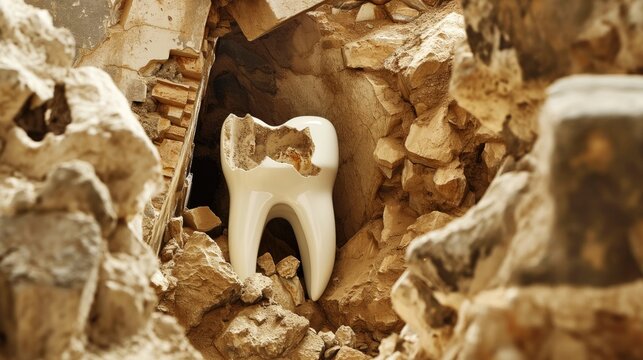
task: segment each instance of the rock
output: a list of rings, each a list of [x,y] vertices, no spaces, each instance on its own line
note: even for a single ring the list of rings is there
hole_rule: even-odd
[[[298,276],[289,279],[285,278],[280,278],[280,280],[290,295],[292,299],[295,306],[298,306],[304,303],[305,299],[304,290]]]
[[[378,6],[372,3],[367,2],[362,5],[359,10],[356,16],[355,20],[356,22],[369,21],[377,20],[386,19],[386,14],[384,10]]]
[[[181,255],[176,258],[172,274],[177,280],[177,285],[172,294],[167,295],[164,303],[177,318],[180,324],[188,328],[198,325],[204,313],[212,308],[229,302],[236,297],[238,297],[241,290],[241,284],[230,264],[225,261],[217,244],[205,234],[200,232],[194,232],[187,240]]]
[[[272,283],[271,279],[259,273],[255,273],[255,274],[247,278],[243,282],[243,286],[241,290],[241,294],[240,298],[243,303],[248,304],[252,304],[256,302],[265,297],[269,297],[272,293]]]
[[[417,29],[422,35],[398,48],[394,54],[385,61],[385,68],[397,74],[400,89],[405,98],[412,103],[418,116],[431,111],[444,111],[439,109],[447,108],[452,99],[448,93],[448,80],[450,76],[450,64],[454,58],[456,46],[466,40],[464,21],[463,16],[455,12],[449,12],[449,7],[430,17],[423,17],[424,21],[417,19],[421,29]],[[446,132],[440,136],[436,136],[433,141],[445,137]],[[427,122],[433,116],[429,116],[423,122]],[[435,132],[439,129],[437,124],[432,125],[436,127]],[[429,133],[425,138],[431,138]],[[409,144],[407,139],[407,150]]]
[[[273,259],[270,253],[266,253],[257,258],[257,265],[266,276],[272,276],[276,271],[276,267],[274,263]]]
[[[402,235],[406,232],[407,227],[414,223],[416,220],[417,216],[414,211],[400,203],[394,203],[385,204],[383,216],[383,223],[384,225],[382,230],[381,241],[388,242],[391,238]]]
[[[385,5],[385,8],[389,16],[394,22],[403,23],[407,23],[412,21],[420,15],[419,11],[405,4],[403,0],[392,0]]]
[[[464,173],[464,169],[459,160],[455,160],[445,166],[438,168],[432,178],[429,187],[435,189],[435,191],[450,207],[457,207],[462,201],[465,195],[467,188],[467,180]]]
[[[215,341],[216,348],[227,358],[248,358],[252,357],[266,359],[277,358],[285,354],[299,344],[307,333],[309,323],[306,319],[276,305],[263,306],[259,305],[254,305],[243,310],[232,320],[224,331]]]
[[[391,169],[395,168],[402,163],[406,156],[406,152],[402,140],[388,137],[379,138],[373,155],[378,165]]]
[[[320,331],[318,334],[323,341],[326,349],[329,349],[335,346],[338,346],[339,344],[334,333],[330,331]]]
[[[342,47],[342,54],[345,66],[351,68],[373,70],[383,70],[385,60],[400,46],[407,40],[407,35],[400,27],[386,27],[369,33],[361,38],[346,44]]]
[[[402,0],[404,3],[410,7],[419,11],[426,11],[430,9],[427,5],[433,3],[432,5],[434,5],[436,1],[434,0]]]
[[[337,345],[325,350],[324,354],[324,358],[327,359],[333,359],[337,353],[340,349],[340,346]]]
[[[414,121],[404,144],[409,153],[409,158],[413,161],[423,164],[430,167],[438,167],[447,165],[454,160],[456,152],[462,148],[461,140],[457,133],[450,125],[446,118],[446,109],[443,108],[438,110],[433,114],[427,113],[427,116],[421,116]]]
[[[407,231],[402,238],[400,242],[400,247],[405,247],[409,245],[412,240],[421,235],[428,233],[428,232],[442,228],[455,218],[453,216],[437,211],[433,211],[417,218],[415,222],[407,228]]]
[[[284,359],[305,360],[318,360],[321,358],[324,347],[324,343],[320,336],[316,334],[313,329],[309,328],[306,335],[295,349],[292,350]]]
[[[203,232],[207,232],[212,230],[222,225],[222,223],[218,216],[217,216],[211,211],[209,207],[205,206],[201,206],[193,209],[189,209],[184,211],[183,215],[186,225],[191,227],[195,230]]]
[[[321,331],[328,323],[326,316],[321,307],[315,302],[310,300],[305,300],[302,304],[297,306],[294,311],[298,315],[304,317],[310,321],[310,327],[317,331]]]
[[[403,325],[393,310],[390,301],[390,290],[394,282],[402,274],[402,269],[393,268],[388,271],[378,271],[385,258],[392,255],[398,257],[403,264],[403,250],[397,248],[398,242],[382,243],[380,248],[371,229],[382,229],[376,222],[372,222],[362,229],[339,250],[331,280],[325,292],[320,299],[320,303],[331,323],[338,324],[344,324],[356,331],[373,331],[390,332],[400,329]]]
[[[183,247],[183,217],[174,217],[170,219],[167,226],[167,230],[168,236],[172,239],[176,240],[179,247]]]
[[[282,282],[282,278],[275,274],[270,277],[273,283],[272,290],[273,288],[272,294],[269,298],[270,300],[279,305],[285,309],[291,311],[295,311],[295,305],[294,300],[284,282]]]
[[[100,229],[92,217],[81,213],[55,212],[42,213],[36,212],[15,216],[0,216],[0,274],[0,288],[4,306],[0,306],[0,330],[5,336],[4,350],[11,356],[22,358],[36,358],[44,354],[57,357],[66,353],[74,341],[82,335],[86,324],[97,285],[102,243]]]
[[[120,342],[136,334],[141,328],[145,326],[153,311],[157,301],[154,290],[149,286],[149,275],[147,269],[140,267],[145,266],[145,262],[138,262],[130,255],[124,254],[106,255],[101,265],[96,296],[91,312],[92,324],[89,336],[93,343],[102,346],[107,347],[111,344]],[[148,252],[144,254],[152,261],[157,260]]]
[[[484,149],[482,155],[483,160],[488,169],[490,174],[495,174],[499,167],[506,154],[506,148],[505,144],[501,143],[494,143],[490,142],[485,144]]]
[[[357,350],[351,348],[347,346],[342,346],[337,353],[334,359],[337,360],[367,360],[372,358],[363,353]]]
[[[354,332],[349,326],[343,325],[338,327],[337,331],[335,333],[335,338],[340,346],[355,347],[356,341],[356,337]]]
[[[92,166],[84,161],[71,161],[59,165],[48,174],[44,184],[33,195],[25,193],[18,194],[23,199],[17,199],[14,205],[17,211],[24,211],[28,209],[38,209],[42,211],[81,211],[93,216],[101,227],[103,236],[109,235],[114,229],[116,225],[116,216],[108,189],[97,177]]]
[[[296,258],[292,256],[288,256],[281,260],[276,266],[276,270],[279,275],[284,278],[287,279],[293,278],[296,274],[300,264],[300,261]]]
[[[322,0],[300,0],[296,1],[290,0],[285,1],[265,0],[261,0],[251,3],[234,1],[229,4],[226,9],[236,21],[248,40],[252,41],[269,32],[283,23],[323,2]]]

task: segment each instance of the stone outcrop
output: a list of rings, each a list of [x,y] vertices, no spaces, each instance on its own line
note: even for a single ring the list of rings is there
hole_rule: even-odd
[[[568,1],[562,7],[558,4],[532,3],[524,6],[512,0],[463,1],[464,14],[467,24],[467,44],[461,48],[454,64],[454,73],[451,84],[452,94],[462,106],[473,114],[487,127],[495,133],[501,132],[511,146],[508,152],[519,155],[526,153],[531,147],[538,131],[538,111],[544,98],[546,86],[556,79],[567,75],[581,73],[640,73],[643,17],[640,12],[641,2],[636,0],[627,2],[609,1],[604,2]]]
[[[95,68],[70,69],[74,53],[73,38],[67,30],[55,28],[49,14],[18,1],[0,1],[0,51],[0,102],[4,105],[0,120],[0,299],[0,357],[16,359],[98,358],[105,359],[130,358],[201,358],[180,333],[180,328],[172,317],[153,314],[155,300],[149,279],[158,267],[155,256],[143,242],[142,230],[143,209],[160,186],[161,171],[159,157],[122,95],[107,74]],[[116,156],[122,153],[137,156]]]
[[[410,245],[408,253],[409,270],[398,282],[393,292],[394,307],[415,331],[425,355],[452,358],[476,358],[506,354],[521,357],[533,357],[537,353],[554,359],[571,353],[587,357],[596,344],[601,344],[599,358],[641,356],[631,341],[641,335],[639,329],[629,324],[641,324],[640,312],[632,299],[639,297],[642,274],[638,230],[643,211],[636,199],[640,191],[637,178],[642,167],[629,156],[636,149],[640,149],[643,137],[643,110],[632,101],[643,93],[643,79],[636,77],[600,76],[576,76],[559,81],[549,88],[549,97],[541,111],[540,136],[532,155],[509,167],[493,181],[484,198],[466,214],[440,230],[423,235]],[[606,321],[621,329],[618,343],[605,331]],[[487,335],[476,338],[471,335],[483,327]],[[540,334],[525,340],[520,334]],[[509,322],[514,330],[506,332]]]

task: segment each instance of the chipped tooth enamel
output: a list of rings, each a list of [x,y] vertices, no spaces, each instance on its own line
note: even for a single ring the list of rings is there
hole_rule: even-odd
[[[275,127],[249,115],[242,119],[232,114],[224,122],[221,135],[221,163],[230,194],[230,211],[228,231],[230,258],[233,268],[242,280],[255,273],[258,251],[262,233],[266,223],[274,218],[285,218],[291,225],[295,233],[302,260],[307,291],[312,300],[317,300],[322,294],[331,276],[335,257],[335,224],[332,197],[332,191],[338,167],[338,148],[336,132],[332,124],[324,118],[312,116],[295,117],[282,125]]]

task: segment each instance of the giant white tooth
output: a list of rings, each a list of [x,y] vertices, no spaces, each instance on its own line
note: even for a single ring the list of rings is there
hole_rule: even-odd
[[[279,217],[289,221],[295,233],[302,260],[307,291],[312,300],[317,300],[322,294],[330,278],[334,264],[336,243],[334,214],[332,200],[332,190],[338,167],[338,145],[335,129],[329,121],[321,117],[309,116],[295,117],[279,127],[270,126],[250,115],[240,118],[231,114],[224,122],[221,135],[221,163],[230,194],[230,209],[228,233],[230,258],[233,267],[242,280],[255,272],[260,240],[265,225],[269,220]]]

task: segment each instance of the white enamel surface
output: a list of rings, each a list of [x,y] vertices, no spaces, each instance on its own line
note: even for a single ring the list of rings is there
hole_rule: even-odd
[[[336,247],[334,214],[332,200],[332,190],[338,167],[338,145],[335,129],[329,121],[321,117],[309,116],[300,116],[292,119],[281,126],[302,130],[309,128],[311,137],[315,146],[311,162],[320,168],[318,175],[302,176],[292,165],[278,162],[266,157],[260,165],[250,170],[231,167],[221,149],[221,163],[230,194],[230,211],[228,233],[230,257],[231,263],[241,280],[255,273],[257,256],[262,233],[267,222],[274,218],[285,218],[291,225],[295,233],[300,251],[307,290],[311,300],[317,300],[321,296],[330,278],[334,264]],[[257,119],[253,117],[255,123],[267,128],[277,129]],[[227,146],[222,130],[221,147]],[[235,120],[229,117],[226,122]]]

